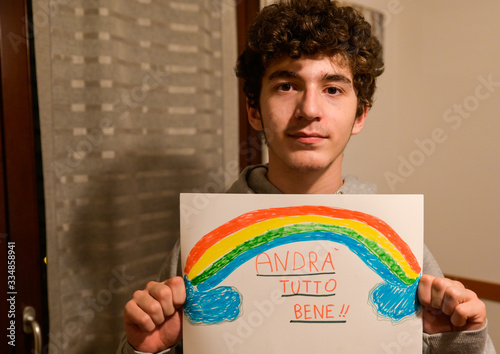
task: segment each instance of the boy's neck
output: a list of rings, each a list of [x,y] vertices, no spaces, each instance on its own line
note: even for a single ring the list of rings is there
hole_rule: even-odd
[[[292,170],[288,170],[281,168],[272,168],[276,166],[270,163],[268,169],[267,178],[275,187],[285,194],[335,194],[343,184],[343,181],[340,167],[332,166],[326,170],[311,172],[309,171],[305,172]]]

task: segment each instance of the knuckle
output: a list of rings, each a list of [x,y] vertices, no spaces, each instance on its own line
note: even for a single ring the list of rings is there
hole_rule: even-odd
[[[467,289],[465,290],[469,298],[473,300],[474,301],[480,301],[481,303],[483,302],[479,300],[478,295],[473,291],[469,289]]]
[[[161,312],[162,310],[160,303],[156,301],[152,302],[147,306],[147,312],[151,314],[155,314]]]
[[[126,304],[124,308],[124,312],[126,313],[130,313],[134,306],[134,302],[133,300],[129,300]]]
[[[458,318],[466,318],[467,316],[467,312],[466,307],[459,304],[454,308],[454,312],[455,312]]]
[[[136,290],[133,294],[133,299],[136,301],[143,297],[144,291],[142,290]]]
[[[433,278],[434,277],[428,274],[423,274],[421,275],[421,279],[420,281],[424,283],[432,281]]]
[[[460,281],[454,280],[452,280],[450,286],[452,286],[458,289],[466,289],[464,285]]]
[[[460,297],[462,293],[461,289],[454,287],[447,287],[445,291],[445,296],[446,296],[451,299],[456,299]]]
[[[146,330],[151,330],[153,323],[151,319],[148,315],[144,314],[145,315],[140,316],[136,319],[138,326]]]
[[[171,288],[165,285],[160,288],[158,294],[161,299],[170,299],[172,296],[172,292]]]
[[[154,281],[149,281],[146,285],[146,289],[148,290],[156,286],[158,283]]]
[[[435,278],[433,281],[433,286],[438,289],[445,289],[448,285],[448,280],[444,278]]]

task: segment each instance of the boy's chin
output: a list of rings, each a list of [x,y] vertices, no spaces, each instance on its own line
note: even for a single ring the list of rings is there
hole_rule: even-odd
[[[290,170],[300,173],[310,174],[315,173],[323,172],[327,170],[331,165],[331,163],[320,161],[316,161],[312,159],[306,159],[304,160],[300,160],[292,161],[289,165]]]

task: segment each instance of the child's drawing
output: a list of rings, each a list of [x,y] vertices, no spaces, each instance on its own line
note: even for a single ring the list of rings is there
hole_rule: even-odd
[[[237,323],[244,312],[247,289],[243,290],[231,283],[231,274],[236,273],[244,265],[253,264],[251,274],[240,274],[238,278],[250,276],[247,281],[260,290],[263,278],[274,277],[275,289],[279,289],[282,299],[290,299],[289,317],[282,321],[283,327],[302,324],[330,324],[346,325],[360,306],[348,296],[340,296],[345,280],[338,280],[337,273],[340,251],[353,253],[360,261],[355,267],[363,266],[381,279],[364,296],[377,321],[390,322],[394,326],[405,320],[417,318],[419,306],[416,294],[421,268],[419,261],[408,244],[386,221],[369,213],[343,207],[308,204],[288,206],[251,209],[198,236],[198,240],[184,257],[185,263],[184,273],[187,295],[184,311],[187,326],[208,326],[233,322]],[[320,253],[312,249],[319,243],[328,243],[332,250]],[[210,208],[212,216],[218,212]],[[292,248],[297,244],[301,248]]]

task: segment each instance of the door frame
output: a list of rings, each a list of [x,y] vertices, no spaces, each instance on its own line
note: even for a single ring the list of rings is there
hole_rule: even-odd
[[[42,175],[39,125],[38,120],[33,42],[33,28],[31,18],[31,2],[28,0],[0,2],[0,29],[2,38],[0,45],[0,201],[1,213],[0,217],[1,279],[7,299],[1,301],[0,314],[10,314],[12,318],[2,315],[0,322],[6,337],[11,333],[8,328],[12,319],[15,323],[15,346],[9,345],[9,341],[1,341],[4,353],[31,353],[33,346],[33,339],[31,335],[24,335],[22,313],[26,306],[35,307],[36,319],[40,326],[43,334],[42,343],[47,343],[48,317],[45,254],[45,242],[43,196],[43,180]],[[15,312],[8,312],[12,308],[7,300],[11,299]],[[14,285],[9,290],[8,285]]]

